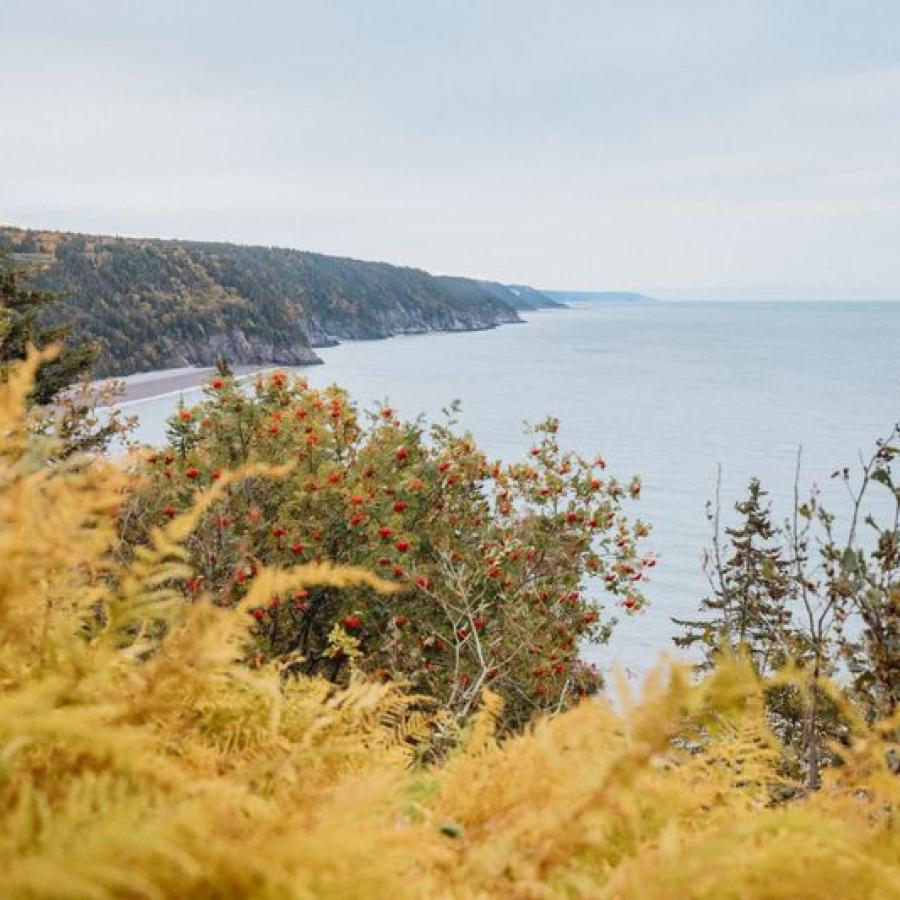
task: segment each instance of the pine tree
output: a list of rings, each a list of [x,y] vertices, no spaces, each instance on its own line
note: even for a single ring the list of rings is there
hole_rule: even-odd
[[[32,401],[39,405],[48,404],[63,390],[71,385],[90,370],[98,354],[98,350],[94,345],[83,344],[70,347],[64,346],[72,330],[66,326],[54,327],[43,327],[40,321],[42,312],[60,300],[60,295],[36,289],[28,285],[26,276],[23,270],[9,264],[8,258],[0,257],[0,378],[4,377],[10,364],[25,358],[30,346],[40,349],[53,345],[63,345],[57,358],[46,363],[39,370],[31,396]]]
[[[787,605],[791,592],[791,576],[778,539],[781,531],[772,525],[769,506],[763,502],[767,492],[762,490],[759,480],[754,478],[750,481],[747,499],[734,505],[742,518],[737,525],[725,529],[729,547],[723,552],[717,527],[713,543],[713,552],[707,566],[714,593],[700,602],[701,609],[712,614],[712,618],[701,620],[672,620],[684,628],[684,633],[674,639],[682,648],[702,644],[704,654],[703,667],[711,669],[723,649],[735,653],[743,648],[760,674],[766,674],[783,664],[790,641],[791,612]]]
[[[707,569],[714,593],[701,602],[701,609],[713,615],[703,620],[673,620],[685,630],[673,640],[681,647],[702,646],[703,656],[699,669],[712,669],[723,654],[746,653],[759,675],[767,678],[791,662],[803,672],[802,683],[771,684],[765,691],[767,721],[784,745],[783,773],[802,780],[807,791],[819,788],[821,765],[834,763],[835,757],[827,748],[827,742],[846,740],[846,725],[836,704],[822,688],[822,680],[834,675],[836,647],[831,629],[834,619],[814,595],[817,587],[808,570],[810,559],[809,535],[803,527],[789,521],[783,529],[773,526],[765,492],[756,478],[750,481],[747,499],[734,505],[741,518],[735,526],[723,529],[727,544],[721,544],[717,508],[709,517],[714,525],[712,553],[707,556]],[[809,522],[817,505],[814,497],[805,505],[796,501],[795,521]]]

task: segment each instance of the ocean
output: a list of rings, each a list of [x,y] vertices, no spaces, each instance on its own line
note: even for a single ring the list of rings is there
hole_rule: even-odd
[[[460,422],[489,454],[509,461],[524,456],[530,444],[522,426],[550,414],[559,417],[561,445],[588,455],[600,453],[609,461],[609,471],[624,478],[641,475],[644,495],[631,509],[654,528],[644,545],[661,557],[646,588],[651,603],[639,616],[622,616],[610,644],[587,654],[605,669],[618,664],[635,675],[647,671],[664,651],[675,657],[672,617],[690,616],[709,588],[700,561],[710,537],[704,506],[714,495],[720,465],[723,520],[727,523],[751,476],[758,476],[771,495],[775,519],[781,521],[791,507],[798,449],[802,447],[801,491],[818,483],[832,509],[846,510],[845,492],[830,473],[854,462],[900,415],[900,303],[681,303],[593,305],[523,314],[527,323],[481,332],[399,337],[384,341],[351,342],[317,351],[326,364],[301,370],[314,386],[337,382],[362,402],[385,398],[404,415],[436,419],[454,398],[462,402]],[[158,442],[179,396],[172,394],[130,405],[127,412],[141,416],[140,439]],[[197,392],[184,391],[188,403]]]

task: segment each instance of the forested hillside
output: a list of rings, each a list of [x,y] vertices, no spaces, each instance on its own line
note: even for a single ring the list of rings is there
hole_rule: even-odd
[[[482,329],[519,320],[511,302],[518,295],[504,286],[460,278],[436,278],[418,269],[334,257],[288,249],[185,241],[109,237],[0,227],[0,251],[11,252],[15,262],[31,266],[35,286],[67,295],[47,316],[72,325],[74,340],[99,342],[98,375],[121,374],[182,365],[209,365],[222,355],[234,363],[308,364],[319,361],[312,348],[344,339],[370,339],[439,330],[456,331]]]
[[[523,311],[539,309],[561,308],[566,305],[552,298],[546,293],[524,285],[505,285],[497,282],[483,281],[475,281],[471,279],[448,276],[442,276],[438,280],[449,289],[461,296],[478,297],[485,292],[515,309]]]

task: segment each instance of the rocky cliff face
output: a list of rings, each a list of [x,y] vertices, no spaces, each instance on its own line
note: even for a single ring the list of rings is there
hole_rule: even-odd
[[[310,347],[305,345],[279,346],[255,336],[248,336],[241,328],[233,328],[225,332],[213,333],[198,341],[185,341],[163,336],[160,341],[165,359],[170,363],[161,368],[189,366],[213,366],[221,359],[227,360],[233,365],[245,365],[268,364],[294,366],[321,364],[321,360]]]
[[[0,247],[33,268],[36,286],[63,293],[66,299],[50,312],[56,322],[71,324],[76,339],[97,342],[101,347],[98,376],[188,365],[210,365],[222,356],[235,364],[267,364],[303,365],[319,362],[311,346],[326,346],[342,339],[377,339],[399,334],[479,330],[520,320],[499,286],[464,278],[436,278],[421,270],[279,248],[249,247],[228,244],[117,238],[0,227]]]
[[[469,309],[457,309],[443,306],[425,311],[414,305],[393,304],[381,309],[373,310],[363,318],[350,318],[327,313],[308,333],[314,346],[326,346],[319,336],[324,336],[333,343],[337,340],[357,340],[380,339],[402,334],[421,334],[438,331],[453,332],[484,330],[521,321],[515,311],[501,304],[490,303],[488,297],[483,305],[474,305]]]

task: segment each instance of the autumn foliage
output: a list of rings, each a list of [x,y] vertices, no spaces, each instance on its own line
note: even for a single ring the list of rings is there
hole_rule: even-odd
[[[217,606],[231,607],[245,599],[262,567],[324,561],[361,567],[391,582],[396,589],[386,596],[367,588],[344,590],[312,585],[266,597],[248,610],[254,621],[251,656],[258,662],[277,658],[295,671],[345,682],[351,665],[378,677],[407,683],[456,715],[470,713],[486,684],[505,699],[503,725],[518,728],[541,710],[557,710],[599,689],[600,675],[578,657],[585,644],[607,640],[615,617],[598,602],[604,596],[619,613],[636,612],[642,604],[641,583],[654,559],[639,556],[638,541],[649,529],[625,517],[624,502],[639,495],[638,480],[623,484],[607,473],[603,458],[588,460],[560,450],[554,419],[533,430],[533,448],[525,462],[509,465],[488,460],[469,437],[443,425],[426,430],[421,421],[404,422],[387,406],[363,414],[339,388],[315,389],[276,371],[261,378],[249,394],[227,376],[212,380],[204,403],[180,410],[171,422],[168,447],[148,453],[137,473],[144,483],[122,520],[127,545],[143,545],[151,529],[188,509],[230,470],[251,463],[280,467],[279,478],[246,478],[222,490],[187,539],[193,573],[183,583],[187,599],[208,594]]]
[[[286,480],[305,478],[304,459],[278,459],[287,472],[256,457],[218,458],[203,440],[144,478],[172,484],[147,510],[145,541],[128,551],[120,545],[123,519],[132,509],[135,473],[107,461],[70,458],[48,466],[54,448],[28,432],[23,407],[33,363],[0,388],[0,896],[12,898],[471,898],[475,897],[708,898],[896,897],[900,874],[900,841],[896,821],[900,781],[891,770],[890,737],[898,721],[869,725],[846,709],[850,734],[818,792],[785,805],[777,801],[779,746],[764,720],[764,683],[747,663],[728,662],[696,684],[680,670],[659,670],[635,701],[620,687],[618,704],[588,698],[500,740],[505,715],[500,694],[482,689],[465,724],[439,754],[427,751],[442,739],[440,709],[427,708],[407,687],[366,678],[365,655],[346,660],[344,686],[297,666],[272,642],[270,600],[302,590],[335,606],[335,627],[359,643],[360,653],[384,640],[371,623],[385,604],[405,603],[411,617],[424,599],[402,579],[375,575],[363,563],[388,525],[412,542],[425,533],[386,508],[406,496],[366,498],[370,549],[351,559],[295,562],[288,542],[304,536],[230,538],[228,562],[255,567],[251,579],[211,578],[186,601],[185,585],[197,575],[198,532],[246,487],[250,512]],[[466,485],[481,471],[477,455],[452,441],[426,444],[390,422],[374,428],[362,470],[398,466],[397,450],[408,450],[397,471],[423,479],[446,460]],[[588,491],[576,464],[564,507],[552,511],[554,523],[612,501]],[[347,498],[361,490],[355,478],[316,514],[342,528]],[[444,584],[437,550],[411,573]],[[445,512],[468,508],[453,492],[431,485]],[[445,537],[475,571],[478,544]],[[518,530],[502,518],[491,526],[495,541]],[[561,540],[580,546],[580,530],[563,527]],[[530,538],[531,517],[523,506],[516,521]],[[511,474],[503,487],[521,505]],[[512,600],[501,580],[495,596]]]

